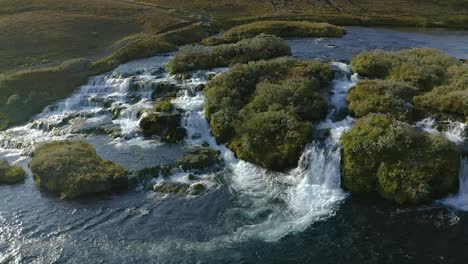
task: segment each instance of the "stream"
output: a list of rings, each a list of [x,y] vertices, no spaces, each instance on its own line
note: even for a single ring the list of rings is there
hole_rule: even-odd
[[[271,172],[239,159],[226,147],[216,143],[204,114],[205,96],[195,88],[207,82],[209,76],[227,71],[223,68],[195,72],[188,80],[179,80],[162,70],[173,54],[167,54],[127,63],[108,73],[92,78],[69,97],[46,108],[29,123],[0,132],[0,157],[24,167],[28,174],[25,184],[0,187],[0,263],[396,263],[468,263],[468,254],[464,253],[468,243],[468,157],[463,157],[460,166],[460,189],[458,193],[425,206],[406,208],[398,208],[381,201],[368,201],[353,197],[340,187],[340,136],[353,126],[354,119],[348,115],[346,95],[359,78],[346,63],[360,51],[378,49],[394,50],[423,46],[441,49],[454,56],[464,59],[468,58],[468,31],[398,29],[349,27],[347,35],[340,39],[309,38],[288,40],[295,57],[302,59],[319,59],[331,63],[335,74],[329,93],[330,111],[326,119],[316,125],[317,132],[328,136],[313,138],[303,152],[297,167],[286,173]],[[195,175],[208,189],[202,196],[165,196],[138,188],[122,194],[75,201],[62,200],[37,191],[28,164],[35,146],[44,142],[78,138],[93,145],[100,156],[122,165],[128,170],[136,170],[170,163],[193,147],[207,144],[220,151],[225,165],[220,171]],[[183,144],[170,144],[144,138],[139,131],[140,111],[152,107],[151,86],[163,82],[176,84],[183,88],[172,102],[176,107],[185,110],[182,124],[189,134]],[[425,119],[413,125],[430,133],[441,133],[462,149],[467,149],[466,124],[451,122],[442,133],[434,129],[434,119]],[[177,171],[167,180],[188,183],[188,173]],[[138,92],[130,89],[134,81],[144,85]],[[118,118],[112,119],[115,108],[121,112]],[[164,179],[154,179],[156,184]]]

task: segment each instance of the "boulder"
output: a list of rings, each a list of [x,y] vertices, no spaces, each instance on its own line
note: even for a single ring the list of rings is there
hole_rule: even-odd
[[[222,161],[219,150],[214,150],[210,148],[205,147],[198,149],[194,150],[184,155],[176,161],[177,166],[182,168],[182,169],[187,171],[190,170],[203,170],[207,168],[211,167]]]
[[[150,113],[142,118],[139,125],[142,132],[145,137],[157,136],[167,141],[172,142],[178,142],[183,141],[186,135],[186,130],[182,127],[180,125],[182,117],[181,114],[162,115],[155,113]]]
[[[191,185],[184,183],[182,183],[165,181],[165,182],[160,183],[155,185],[153,189],[156,192],[168,194],[172,193],[173,194],[186,194]]]

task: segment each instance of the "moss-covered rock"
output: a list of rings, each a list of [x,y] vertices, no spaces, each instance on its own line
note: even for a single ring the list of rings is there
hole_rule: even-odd
[[[91,145],[84,142],[61,141],[48,143],[38,147],[35,151],[30,166],[34,176],[36,184],[40,189],[64,198],[71,199],[81,197],[123,189],[127,187],[126,171],[120,166],[112,162],[101,159]]]
[[[172,98],[177,96],[177,93],[180,89],[180,87],[175,84],[168,82],[160,82],[153,85],[153,91],[151,95],[151,99],[155,100],[159,98],[166,99]]]
[[[182,117],[181,114],[168,114],[164,115],[155,113],[149,113],[144,116],[141,120],[139,124],[141,130],[144,136],[147,137],[157,136],[164,140],[171,142],[178,142],[183,141],[186,135],[186,130],[180,125]]]
[[[154,186],[153,190],[156,192],[167,194],[187,194],[188,191],[191,185],[184,183],[182,183],[165,181]]]
[[[344,187],[355,194],[368,194],[379,195],[388,200],[401,204],[416,204],[430,201],[448,194],[457,191],[458,183],[459,156],[452,144],[442,136],[424,133],[403,122],[393,120],[389,116],[381,114],[371,114],[355,122],[355,126],[348,132],[344,134],[341,140],[343,148],[342,175]]]
[[[189,189],[188,192],[189,195],[199,195],[206,191],[206,186],[201,183],[194,183],[196,184],[192,184]]]
[[[13,184],[18,183],[24,181],[26,174],[22,167],[20,166],[10,166],[8,162],[4,160],[0,160],[0,184]]]
[[[250,61],[254,61],[273,58],[283,56],[290,55],[291,51],[285,41],[277,37],[268,35],[260,35],[251,39],[246,39],[234,44],[226,44],[213,47],[199,46],[192,46],[181,49],[168,64],[169,71],[173,74],[195,70],[216,68],[217,67],[224,67],[238,63],[246,63]]]
[[[154,107],[154,111],[159,112],[167,112],[165,113],[171,112],[174,108],[173,104],[172,104],[170,99],[157,99]]]
[[[257,21],[252,23],[237,26],[224,33],[218,38],[207,38],[202,42],[206,45],[217,45],[223,43],[232,43],[247,38],[251,38],[263,33],[273,35],[284,38],[301,37],[341,37],[346,33],[345,28],[326,23],[316,23],[304,21]]]
[[[211,148],[204,147],[202,148],[196,149],[184,155],[176,161],[177,166],[182,168],[184,170],[202,170],[214,166],[222,160],[220,156],[220,151],[211,149]]]
[[[326,115],[328,109],[327,104],[320,94],[320,90],[327,87],[333,77],[333,73],[330,66],[316,61],[300,61],[290,58],[280,58],[268,61],[260,61],[242,65],[236,65],[228,72],[220,75],[210,81],[204,91],[207,98],[205,109],[213,134],[219,143],[224,143],[242,159],[255,163],[269,169],[281,171],[296,166],[302,149],[307,142],[312,130],[311,123],[318,121]]]
[[[370,113],[380,113],[387,114],[399,120],[410,120],[413,109],[412,109],[411,105],[414,95],[418,94],[418,89],[401,82],[378,80],[366,80],[358,82],[356,86],[350,91],[347,98],[350,111],[357,117],[363,117]]]

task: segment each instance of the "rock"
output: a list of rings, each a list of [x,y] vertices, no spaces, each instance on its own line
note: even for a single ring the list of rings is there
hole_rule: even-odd
[[[182,118],[181,114],[162,115],[154,113],[151,113],[142,118],[139,125],[142,132],[145,137],[157,136],[167,141],[172,142],[178,142],[183,141],[187,133],[185,129],[179,126]]]
[[[34,157],[30,163],[30,167],[33,173],[36,185],[42,190],[58,196],[62,198],[71,199],[120,190],[127,188],[128,182],[125,169],[113,162],[104,160],[98,156],[92,146],[84,142],[66,141],[58,141],[45,144],[37,148],[34,153]]]
[[[458,174],[460,158],[452,143],[440,135],[433,135],[419,131],[407,123],[393,120],[389,116],[381,114],[371,114],[358,120],[353,128],[344,134],[341,140],[343,149],[342,170],[342,181],[345,188],[354,194],[369,195],[376,195],[393,202],[403,205],[425,203],[458,191]]]
[[[183,183],[171,182],[165,181],[154,186],[153,190],[156,192],[168,194],[172,193],[173,194],[186,194],[190,186],[191,185]]]
[[[199,183],[194,183],[196,184],[191,185],[188,191],[188,194],[191,195],[199,195],[203,193],[206,189],[206,188],[203,184]]]
[[[120,114],[122,111],[123,110],[127,108],[123,106],[121,106],[120,105],[115,107],[112,110],[112,120],[114,120],[118,118],[119,118]]]
[[[151,96],[152,100],[154,100],[158,98],[169,98],[176,97],[178,92],[180,88],[175,84],[168,82],[160,82],[153,85],[153,91]]]
[[[20,166],[10,166],[7,161],[3,160],[0,160],[0,184],[13,184],[18,183],[24,181],[26,174],[22,167]]]
[[[171,100],[167,99],[157,99],[154,107],[154,111],[159,112],[171,112],[174,108],[173,103],[172,105]]]
[[[159,68],[152,70],[150,74],[153,76],[160,76],[165,72],[165,68],[163,67],[159,67]]]
[[[184,170],[203,170],[210,167],[214,166],[222,160],[220,156],[220,151],[209,148],[204,147],[199,149],[194,150],[184,155],[176,161],[177,166],[181,167]]]
[[[193,181],[196,180],[196,176],[193,174],[189,174],[187,177],[189,181]]]

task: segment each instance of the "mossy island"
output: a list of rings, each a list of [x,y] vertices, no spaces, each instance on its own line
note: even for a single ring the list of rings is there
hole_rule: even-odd
[[[220,75],[210,81],[204,91],[207,98],[205,110],[213,133],[219,143],[225,143],[239,158],[252,162],[270,170],[283,171],[295,166],[304,147],[310,139],[314,122],[324,118],[328,110],[328,104],[320,95],[320,90],[328,88],[333,75],[330,65],[315,61],[301,61],[291,58],[278,58],[273,60],[252,62],[245,64],[237,64],[228,72]]]
[[[246,63],[251,61],[271,59],[277,57],[291,55],[290,47],[280,38],[270,35],[261,34],[252,38],[242,40],[234,44],[226,44],[213,47],[209,47],[201,45],[188,46],[181,49],[167,65],[169,71],[173,74],[196,70],[209,69],[219,67],[226,67],[238,63]]]
[[[72,199],[91,196],[99,194],[122,190],[127,188],[127,181],[126,172],[124,168],[110,161],[106,161],[99,157],[93,147],[87,143],[78,141],[59,141],[55,142],[50,142],[36,148],[34,152],[34,156],[29,166],[32,170],[36,185],[44,191],[66,199]]]
[[[468,67],[459,60],[434,49],[422,48],[392,52],[380,51],[364,52],[352,59],[351,64],[353,70],[363,77],[374,80],[374,91],[380,90],[379,100],[385,100],[391,107],[384,111],[374,110],[378,112],[399,112],[400,119],[405,115],[402,110],[402,102],[410,103],[413,110],[418,110],[418,117],[434,114],[440,114],[464,121],[468,113],[468,71]],[[369,87],[369,83],[357,84],[356,92],[351,92],[349,99],[351,105],[365,104],[374,105],[371,101],[376,99],[377,93],[372,96],[356,96],[364,91],[363,86]],[[390,90],[401,89],[408,90],[402,95],[396,94]],[[409,87],[413,87],[417,90],[412,96],[407,94]],[[355,115],[360,116],[363,112],[355,107]],[[395,82],[390,86],[379,80],[385,80]],[[388,87],[375,88],[383,85]]]
[[[385,114],[371,114],[363,118],[359,119],[351,130],[345,133],[341,139],[343,149],[342,172],[343,186],[354,194],[379,196],[390,201],[403,205],[417,204],[431,201],[457,191],[458,185],[459,155],[452,144],[441,135],[435,135],[422,132],[404,122],[395,120]]]
[[[286,21],[269,20],[265,21],[258,21],[234,27],[225,32],[219,37],[212,37],[205,39],[202,43],[209,45],[216,45],[224,43],[234,43],[243,39],[251,38],[261,34],[268,34],[277,36],[283,38],[310,37],[342,37],[346,32],[344,28],[327,23],[317,23],[305,21]]]

